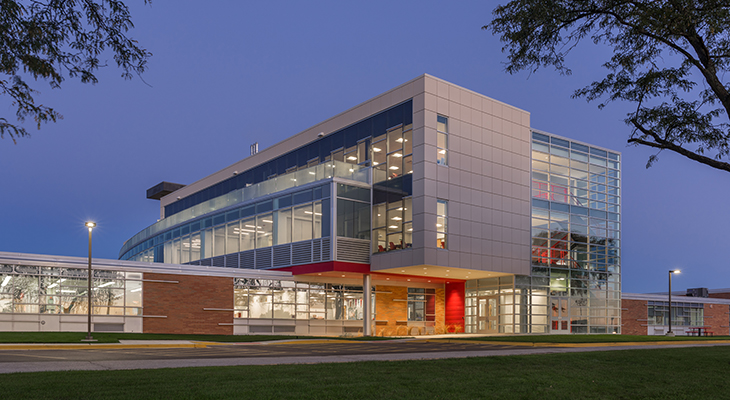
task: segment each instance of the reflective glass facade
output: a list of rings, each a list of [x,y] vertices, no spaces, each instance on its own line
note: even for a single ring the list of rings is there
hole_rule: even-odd
[[[548,292],[551,332],[580,333],[607,333],[618,332],[620,328],[620,160],[619,154],[547,134],[533,132],[532,141],[532,288]]]
[[[84,315],[88,313],[88,273],[87,269],[23,265],[0,264],[0,313],[49,314],[80,314]],[[92,285],[92,313],[96,315],[133,316],[142,315],[142,273],[98,270],[94,270]]]
[[[352,164],[368,164],[372,158],[380,166],[390,175],[398,176],[410,171],[411,158],[403,152],[407,151],[410,155],[410,145],[403,133],[411,131],[413,115],[412,100],[408,101],[378,113],[369,118],[327,135],[315,141],[241,173],[170,204],[165,207],[165,216],[169,217],[188,208],[225,194],[278,176],[332,160],[346,162]],[[386,179],[376,174],[375,182]],[[371,142],[373,146],[373,156],[371,156]]]

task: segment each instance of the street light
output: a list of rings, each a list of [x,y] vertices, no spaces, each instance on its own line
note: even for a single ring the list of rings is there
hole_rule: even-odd
[[[97,224],[93,222],[86,222],[85,225],[88,229],[89,234],[88,249],[88,268],[87,291],[87,307],[88,311],[87,332],[87,337],[81,340],[87,342],[92,342],[96,341],[91,334],[92,303],[91,288],[91,284],[93,276],[92,271],[92,230]]]
[[[672,301],[671,297],[672,293],[672,274],[679,274],[680,270],[676,269],[678,270],[669,270],[669,291],[668,295],[669,305],[669,315],[668,324],[669,328],[667,333],[666,336],[674,337],[675,335],[673,331],[672,330]]]

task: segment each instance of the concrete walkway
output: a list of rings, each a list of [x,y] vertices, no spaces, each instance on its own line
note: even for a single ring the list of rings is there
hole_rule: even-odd
[[[523,355],[642,349],[677,348],[717,346],[730,346],[730,341],[694,342],[615,343],[579,344],[544,347],[533,346],[532,342],[521,346],[517,343],[494,342],[503,347],[491,350],[395,353],[379,353],[319,356],[211,358],[160,359],[142,360],[62,361],[64,357],[37,356],[44,359],[56,358],[60,361],[0,362],[0,373],[8,373],[73,370],[111,370],[230,366],[329,363],[376,361],[426,360],[435,359]],[[205,347],[213,344],[182,341],[143,341],[126,341],[127,343],[114,344],[68,345],[53,344],[23,345],[24,349],[32,351],[27,356],[33,357],[32,350],[67,349],[72,350],[83,348],[100,350],[115,349],[168,349],[176,347]],[[244,343],[235,346],[261,346],[272,342]],[[296,342],[300,345],[315,341],[303,339],[277,342]],[[7,348],[13,345],[0,345],[0,350],[17,350],[21,347]],[[327,343],[327,339],[318,339],[318,343]],[[425,339],[435,341],[444,339]],[[0,351],[0,361],[3,353]]]

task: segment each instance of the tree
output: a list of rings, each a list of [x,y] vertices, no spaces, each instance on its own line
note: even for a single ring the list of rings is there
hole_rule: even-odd
[[[129,79],[135,74],[141,74],[146,68],[146,63],[151,54],[139,46],[136,41],[125,35],[133,26],[128,8],[119,0],[30,0],[24,1],[0,0],[0,93],[11,97],[17,121],[12,121],[0,116],[0,138],[7,134],[15,144],[16,138],[30,135],[21,124],[28,117],[32,117],[39,129],[42,123],[56,120],[63,117],[52,108],[35,102],[33,96],[37,92],[24,81],[27,77],[49,81],[51,88],[59,88],[66,77],[79,78],[82,83],[97,83],[95,71],[106,64],[99,59],[107,49],[111,51],[118,67],[122,69],[122,77]]]
[[[724,0],[514,0],[493,10],[494,19],[482,28],[492,31],[504,43],[503,52],[508,53],[507,73],[514,73],[523,70],[534,72],[540,68],[552,66],[560,73],[568,75],[572,72],[566,65],[566,57],[582,40],[590,40],[597,44],[605,44],[613,48],[613,55],[602,65],[609,71],[604,78],[574,92],[573,97],[582,97],[590,101],[601,98],[600,109],[612,101],[627,101],[635,104],[635,110],[628,114],[625,121],[632,129],[627,143],[671,151],[714,168],[729,172],[730,136],[730,94],[725,74],[730,68],[730,2]],[[650,156],[647,167],[651,166],[657,159],[657,154]]]

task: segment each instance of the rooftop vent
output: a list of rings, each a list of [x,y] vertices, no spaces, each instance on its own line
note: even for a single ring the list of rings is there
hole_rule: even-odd
[[[256,143],[251,144],[250,149],[251,156],[252,156],[258,153],[259,149],[258,144],[258,142],[254,142]]]
[[[186,186],[186,185],[168,182],[164,181],[156,185],[146,191],[146,198],[151,199],[159,200],[163,197],[177,190]]]
[[[707,288],[693,288],[691,289],[687,289],[686,295],[689,297],[698,297],[705,298],[709,297],[709,292]]]

